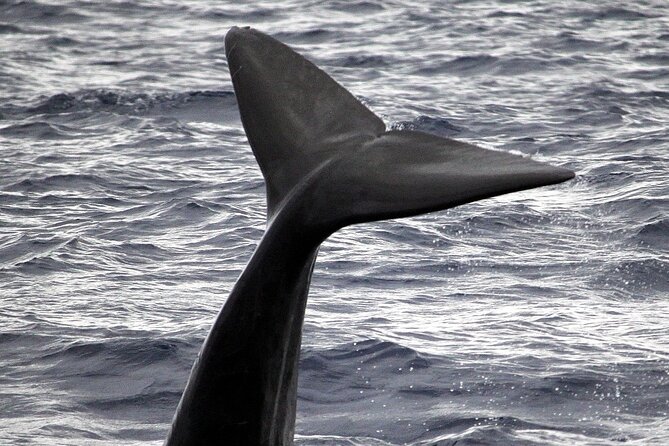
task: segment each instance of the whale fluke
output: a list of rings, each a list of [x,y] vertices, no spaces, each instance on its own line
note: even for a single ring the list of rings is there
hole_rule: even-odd
[[[234,27],[228,33],[225,39],[228,62],[242,120],[248,139],[266,180],[268,201],[268,217],[272,216],[283,199],[318,166],[329,164],[321,176],[327,175],[329,191],[320,191],[336,202],[328,202],[328,209],[319,209],[321,218],[330,219],[334,229],[352,223],[414,215],[437,210],[492,196],[561,182],[573,177],[573,172],[503,152],[482,149],[473,145],[414,131],[386,131],[384,122],[323,71],[284,44],[256,30]]]
[[[311,274],[320,243],[338,229],[350,224],[420,214],[506,193],[562,182],[575,176],[570,170],[536,162],[529,159],[415,131],[387,131],[383,122],[352,95],[320,69],[282,43],[254,29],[232,27],[225,40],[227,58],[244,129],[266,181],[268,209],[267,230],[217,318],[198,357],[176,413],[166,445],[292,445],[297,387],[297,372],[303,320]]]

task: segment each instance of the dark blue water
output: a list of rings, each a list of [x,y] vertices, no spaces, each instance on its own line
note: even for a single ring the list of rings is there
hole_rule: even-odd
[[[496,198],[427,216],[349,227],[324,243],[317,263],[306,319],[300,377],[297,443],[301,445],[669,445],[669,4],[661,0],[634,2],[469,1],[439,2],[322,1],[254,3],[155,0],[111,2],[0,0],[0,439],[0,444],[59,445],[161,444],[202,339],[264,230],[264,183],[242,131],[224,54],[223,37],[231,25],[251,25],[295,47],[323,68],[395,128],[413,128],[527,156],[576,170],[577,178],[565,184]]]

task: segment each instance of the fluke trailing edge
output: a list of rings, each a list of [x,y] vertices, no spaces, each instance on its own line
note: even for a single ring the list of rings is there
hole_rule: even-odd
[[[298,364],[303,320],[311,274],[319,245],[334,231],[354,223],[409,216],[447,208],[501,194],[562,182],[573,177],[573,172],[521,157],[415,131],[386,131],[384,123],[353,96],[320,69],[282,43],[254,29],[232,27],[225,39],[226,54],[244,129],[266,181],[268,228],[217,318],[198,357],[176,413],[166,445],[227,445],[232,446],[291,445],[294,433]]]

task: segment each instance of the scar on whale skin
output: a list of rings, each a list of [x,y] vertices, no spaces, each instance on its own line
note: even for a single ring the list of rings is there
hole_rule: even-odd
[[[286,45],[254,29],[233,27],[225,37],[226,53],[243,126],[266,183],[268,225],[265,233],[216,319],[198,357],[178,407],[165,445],[285,446],[293,443],[297,394],[298,364],[303,323],[309,284],[319,245],[337,229],[356,223],[411,216],[444,209],[493,196],[563,182],[575,176],[572,171],[503,152],[483,149],[477,146],[416,131],[386,130],[384,122],[320,69]]]

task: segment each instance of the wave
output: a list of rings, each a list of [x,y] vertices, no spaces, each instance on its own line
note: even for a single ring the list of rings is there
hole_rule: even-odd
[[[495,11],[488,14],[487,17],[494,18],[519,17],[518,18],[526,17],[527,14],[517,11],[503,11],[497,10],[499,11]]]
[[[50,391],[37,393],[25,389],[4,394],[5,400],[14,416],[23,417],[40,414],[46,418],[41,428],[56,437],[68,434],[75,425],[82,432],[72,432],[75,438],[92,438],[105,432],[104,428],[84,423],[73,424],[71,419],[62,425],[54,421],[85,416],[105,420],[112,419],[129,420],[132,431],[138,430],[133,423],[138,421],[158,423],[161,428],[133,432],[130,439],[137,440],[144,436],[164,438],[164,427],[173,413],[202,340],[198,337],[167,337],[148,332],[123,333],[113,330],[82,330],[74,337],[64,333],[62,327],[40,323],[34,329],[40,335],[24,331],[0,334],[0,347],[11,350],[14,355],[3,357],[3,367],[6,372],[3,382],[15,388],[17,382],[25,381]],[[113,435],[122,435],[121,431]]]
[[[641,240],[649,246],[653,247],[666,246],[669,244],[669,218],[659,218],[661,219],[644,224],[637,230],[636,237]]]
[[[330,42],[335,41],[341,37],[341,33],[332,29],[326,28],[315,28],[301,31],[283,31],[273,34],[273,37],[283,42],[292,43],[313,43]]]
[[[49,46],[54,47],[68,47],[80,45],[83,43],[71,37],[61,36],[50,36],[50,37],[43,39],[43,43]]]
[[[558,373],[548,374],[541,358],[530,356],[516,356],[508,363],[483,356],[476,362],[470,356],[466,362],[427,355],[393,342],[373,339],[323,349],[305,348],[300,366],[299,413],[315,431],[324,434],[337,432],[339,424],[346,424],[351,439],[371,429],[377,429],[378,439],[391,438],[395,441],[417,445],[450,444],[509,444],[539,444],[541,437],[559,439],[611,438],[611,431],[605,427],[582,423],[595,411],[613,407],[645,407],[649,415],[662,410],[662,403],[669,391],[669,383],[664,378],[660,360],[651,363],[621,362],[612,370],[608,364],[584,367],[577,364]],[[363,407],[367,414],[359,422],[346,415]],[[429,401],[435,404],[431,409],[417,409]],[[560,417],[548,417],[545,412],[561,413]]]
[[[16,114],[40,114],[49,115],[82,111],[111,111],[125,114],[132,113],[146,113],[154,110],[176,108],[195,105],[201,105],[208,102],[223,103],[222,105],[229,107],[237,107],[233,91],[215,91],[205,90],[171,93],[137,93],[104,89],[95,89],[93,90],[84,90],[73,93],[60,93],[44,98],[38,99],[35,104],[24,107],[16,107],[6,111]]]
[[[43,24],[60,24],[81,22],[87,18],[84,14],[77,12],[66,6],[55,3],[44,3],[33,0],[11,0],[0,4],[0,15],[5,20],[9,20],[20,23],[25,21],[31,24],[36,22]]]
[[[11,34],[22,33],[26,32],[24,29],[14,24],[0,23],[0,34]]]
[[[599,9],[578,9],[568,15],[580,18],[583,22],[588,22],[613,20],[620,21],[633,21],[659,17],[657,15],[643,12],[629,8],[617,7],[606,7]]]
[[[78,237],[66,238],[62,237],[42,238],[32,238],[25,235],[20,235],[14,239],[3,242],[0,246],[0,268],[5,264],[21,261],[27,257],[30,259],[49,256],[57,250],[62,248],[75,246],[78,242]]]
[[[649,64],[653,64],[665,67],[669,64],[669,55],[664,53],[657,53],[655,54],[647,54],[636,56],[635,59],[636,61]]]
[[[452,123],[445,118],[422,115],[410,121],[402,121],[392,124],[391,128],[398,130],[415,130],[433,134],[444,137],[451,137],[461,133],[466,130],[466,129]]]
[[[58,374],[68,371],[74,374],[103,375],[107,374],[117,376],[119,371],[131,365],[144,366],[161,362],[190,363],[195,356],[203,340],[200,336],[187,335],[179,337],[162,336],[149,331],[138,331],[92,328],[81,328],[74,337],[69,333],[64,332],[61,326],[39,320],[19,330],[0,333],[0,345],[22,346],[33,350],[32,358],[15,358],[34,360],[36,367],[46,366],[50,374]],[[78,368],[83,362],[87,364],[82,368]]]
[[[583,54],[598,53],[604,51],[622,50],[626,48],[628,44],[626,42],[610,38],[608,35],[606,39],[597,40],[585,38],[574,31],[565,31],[553,36],[541,39],[541,47],[545,49],[550,49],[575,53],[585,53]]]
[[[662,90],[639,89],[632,92],[625,91],[621,85],[611,81],[596,81],[574,87],[567,95],[574,104],[582,103],[591,108],[608,108],[612,106],[633,109],[644,109],[651,106],[654,107],[659,106],[666,107],[669,103],[669,92]],[[627,75],[634,76],[635,70]]]
[[[440,61],[441,57],[437,55],[431,56],[429,61],[418,64],[415,72],[421,75],[454,74],[460,76],[471,76],[475,75],[490,76],[513,76],[548,70],[555,67],[567,67],[584,63],[584,58],[579,54],[564,56],[541,54],[534,56],[513,56],[499,57],[485,54],[461,56],[447,61]]]
[[[334,64],[346,67],[373,68],[385,67],[393,64],[395,62],[386,56],[366,54],[356,54],[354,55],[349,55],[341,59],[333,61]]]
[[[432,62],[425,64],[418,69],[418,73],[423,75],[445,73],[472,74],[485,72],[488,73],[495,65],[500,60],[497,57],[485,54],[473,55],[462,56],[446,61]]]
[[[370,339],[347,344],[324,350],[304,349],[301,354],[300,365],[300,388],[298,397],[302,400],[320,404],[338,401],[343,403],[366,398],[363,391],[358,393],[358,389],[372,389],[368,384],[369,380],[374,378],[382,379],[388,371],[392,374],[401,374],[403,370],[410,371],[429,368],[430,364],[428,357],[414,350],[388,341],[374,340]],[[334,387],[328,390],[328,385]],[[363,375],[367,378],[360,380]]]
[[[361,13],[386,10],[387,6],[381,1],[354,0],[350,1],[344,0],[328,0],[324,2],[326,7],[339,11],[346,11],[354,13]]]
[[[224,7],[218,7],[197,11],[199,10],[194,11],[195,15],[200,18],[219,21],[223,19],[226,20],[233,20],[238,21],[251,19],[256,20],[260,18],[265,19],[270,19],[275,17],[280,13],[280,9],[257,5],[240,3],[237,7],[232,7],[228,6]]]
[[[337,435],[302,435],[296,432],[295,437],[295,445],[302,446],[397,446],[393,443],[391,443],[372,437],[348,437]]]
[[[638,69],[629,71],[625,73],[625,76],[631,78],[635,79],[650,80],[666,80],[669,76],[669,69],[662,67],[658,68],[650,69]]]
[[[0,127],[0,134],[9,137],[13,137],[31,139],[61,139],[74,138],[78,136],[80,131],[70,126],[40,120],[35,122],[22,122],[2,127]]]
[[[307,351],[303,356],[302,365],[308,369],[313,364],[317,369],[319,364],[323,364],[329,362],[357,362],[369,364],[381,362],[388,360],[399,363],[408,368],[413,366],[423,368],[428,367],[428,361],[423,356],[413,349],[399,345],[389,341],[385,341],[368,339],[347,344],[324,351],[319,352]]]

